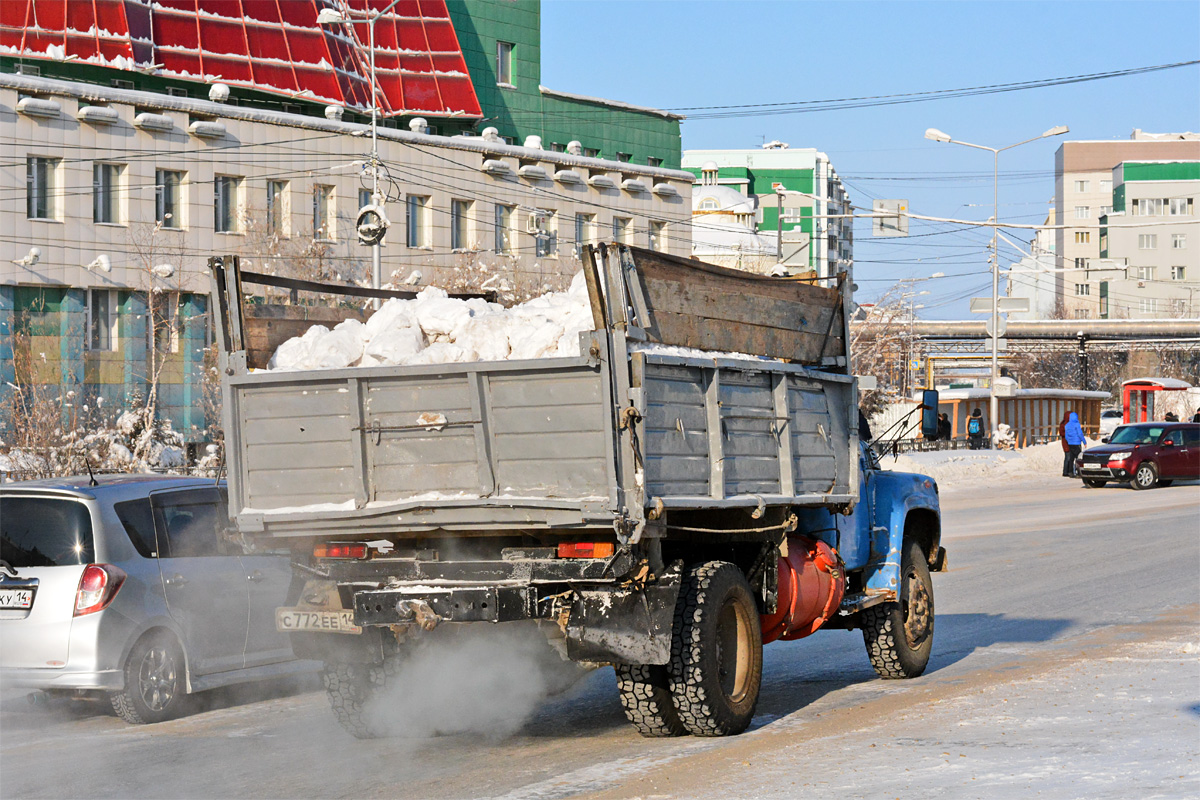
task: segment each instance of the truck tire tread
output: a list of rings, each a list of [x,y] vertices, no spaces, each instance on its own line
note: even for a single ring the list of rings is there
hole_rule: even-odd
[[[356,739],[368,739],[384,737],[388,732],[375,717],[376,711],[374,702],[378,695],[385,692],[399,670],[399,656],[394,648],[387,648],[382,664],[375,665],[354,663],[326,662],[321,674],[331,708],[339,724]]]
[[[692,567],[687,571],[676,608],[672,641],[672,654],[668,669],[674,704],[683,725],[692,735],[712,737],[739,734],[749,726],[756,706],[761,685],[762,651],[758,612],[744,576],[736,566],[727,562],[711,561]],[[714,658],[716,620],[709,620],[720,613],[720,602],[731,594],[741,595],[742,602],[749,602],[753,615],[747,634],[751,636],[748,685],[743,699],[736,704],[722,694]]]
[[[878,676],[885,679],[916,678],[924,672],[931,652],[934,629],[934,598],[926,554],[914,540],[905,539],[901,561],[901,592],[911,591],[910,571],[925,594],[923,598],[915,599],[906,595],[902,601],[888,602],[862,610],[862,629],[868,657]],[[905,627],[905,603],[909,603],[914,622],[923,632],[915,644],[910,642]]]
[[[627,719],[642,736],[649,738],[662,738],[686,735],[688,731],[681,721],[674,705],[665,667],[653,665],[615,665],[620,701]]]

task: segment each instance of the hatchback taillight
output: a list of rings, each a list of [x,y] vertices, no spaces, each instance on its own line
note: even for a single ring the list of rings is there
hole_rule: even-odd
[[[74,612],[74,616],[80,616],[101,611],[111,603],[126,578],[126,573],[117,567],[107,564],[88,564],[82,574],[77,591]]]

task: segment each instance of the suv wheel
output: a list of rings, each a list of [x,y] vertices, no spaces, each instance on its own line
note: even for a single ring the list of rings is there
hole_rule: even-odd
[[[1153,463],[1148,461],[1140,463],[1134,473],[1131,483],[1132,488],[1139,490],[1147,490],[1155,487],[1158,481],[1157,471]]]
[[[115,712],[125,721],[132,724],[156,723],[178,716],[184,707],[187,699],[182,649],[173,637],[165,633],[156,633],[147,636],[137,642],[131,650],[124,667],[125,688],[121,691],[110,694],[110,701]]]

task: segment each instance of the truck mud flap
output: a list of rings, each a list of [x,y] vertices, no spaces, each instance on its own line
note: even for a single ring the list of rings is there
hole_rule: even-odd
[[[623,664],[666,664],[670,657],[673,616],[680,587],[680,576],[678,572],[665,574],[655,582],[640,588],[619,588],[578,591],[569,615],[566,632],[568,657],[574,661],[611,662]]]

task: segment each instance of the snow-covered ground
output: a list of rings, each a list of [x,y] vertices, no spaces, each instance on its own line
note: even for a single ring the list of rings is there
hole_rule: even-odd
[[[1054,477],[1061,476],[1063,453],[1060,442],[1052,442],[1016,450],[944,450],[905,453],[894,459],[889,455],[881,459],[884,469],[925,474],[935,479],[940,486],[949,487],[967,484],[983,477],[989,480],[1028,478],[1040,476]],[[1089,440],[1083,450],[1098,443]]]

